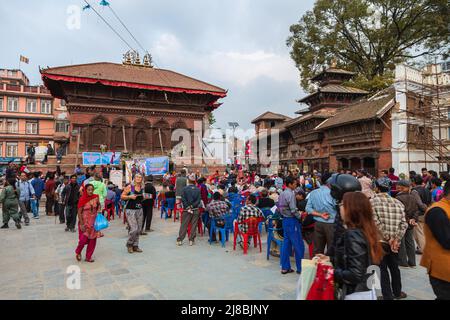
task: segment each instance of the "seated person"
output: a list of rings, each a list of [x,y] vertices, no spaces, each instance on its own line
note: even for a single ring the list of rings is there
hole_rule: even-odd
[[[223,202],[222,197],[219,192],[215,192],[213,195],[212,200],[206,207],[207,212],[208,211],[210,219],[208,219],[207,226],[208,230],[210,229],[212,220],[215,219],[216,225],[218,227],[224,227],[226,222],[222,219],[218,219],[216,218],[220,218],[229,213],[230,209],[231,206],[224,201]],[[215,236],[213,233],[212,237],[212,241],[216,241]]]
[[[236,188],[236,183],[237,182],[233,181],[232,180],[231,185],[228,189],[228,193],[236,193],[236,195],[239,191],[237,187]]]
[[[241,223],[246,220],[252,217],[260,218],[264,219],[264,217],[262,212],[256,205],[256,201],[257,203],[256,197],[253,195],[249,195],[246,201],[246,205],[242,207],[240,211],[237,219],[238,223]],[[249,227],[245,224],[239,224],[239,228],[242,233],[246,233],[248,228]]]
[[[260,197],[257,202],[256,206],[261,209],[266,208],[272,208],[274,205],[275,207],[275,201],[271,198],[269,197],[269,193],[267,189],[263,189],[260,193]]]

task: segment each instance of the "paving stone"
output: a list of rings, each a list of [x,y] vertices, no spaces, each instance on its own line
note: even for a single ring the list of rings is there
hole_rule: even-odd
[[[159,219],[159,215],[155,211],[154,226],[155,232],[141,238],[140,245],[145,253],[128,255],[125,246],[127,235],[121,220],[114,220],[105,232],[105,237],[98,240],[94,263],[76,262],[74,252],[78,239],[78,234],[67,233],[59,224],[54,224],[54,218],[43,216],[29,227],[22,230],[9,229],[0,231],[0,236],[3,244],[0,248],[0,289],[0,299],[8,300],[17,299],[58,299],[78,300],[83,299],[109,299],[113,300],[132,299],[150,300],[157,299],[224,299],[229,300],[252,299],[295,299],[298,275],[280,276],[279,259],[271,257],[266,261],[265,248],[265,234],[263,234],[263,252],[251,247],[248,254],[244,256],[241,249],[233,250],[231,240],[224,249],[219,244],[209,245],[207,236],[197,238],[195,246],[189,247],[186,240],[182,247],[176,247],[175,242],[180,224]],[[435,299],[425,269],[419,266],[414,269],[401,269],[404,288],[410,299]],[[67,271],[68,266],[78,266],[81,271],[81,290],[66,289]]]

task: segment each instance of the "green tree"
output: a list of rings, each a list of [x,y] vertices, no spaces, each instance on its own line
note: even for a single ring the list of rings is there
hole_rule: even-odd
[[[449,12],[447,0],[317,0],[312,11],[305,12],[298,23],[290,27],[291,36],[287,39],[287,44],[291,49],[291,56],[300,72],[301,76],[301,85],[307,92],[311,90],[310,77],[319,72],[334,59],[339,67],[356,72],[361,75],[354,81],[354,85],[372,91],[392,83],[393,71],[397,63],[406,62],[419,57],[432,54],[442,54],[445,58],[449,52]]]
[[[216,123],[216,120],[213,113],[211,111],[208,115],[208,120],[210,125],[214,125],[212,124]]]

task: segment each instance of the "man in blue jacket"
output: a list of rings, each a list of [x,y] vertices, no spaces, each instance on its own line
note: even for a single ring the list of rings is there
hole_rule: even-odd
[[[45,184],[43,180],[43,179],[40,178],[41,173],[39,172],[34,172],[34,176],[32,180],[30,182],[34,190],[35,194],[35,206],[32,206],[33,216],[34,219],[39,219],[39,204],[43,193],[45,188]]]

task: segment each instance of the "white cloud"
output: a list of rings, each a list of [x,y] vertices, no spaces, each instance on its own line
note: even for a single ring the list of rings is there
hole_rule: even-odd
[[[179,40],[175,35],[166,33],[160,36],[154,43],[151,51],[153,54],[157,65],[161,64],[175,69],[180,68],[186,68],[187,65],[199,72],[206,74],[220,82],[229,82],[244,86],[261,77],[265,77],[280,82],[287,81],[298,82],[298,72],[289,56],[287,52],[282,54],[263,50],[259,50],[251,52],[227,51],[193,52],[188,50]]]

